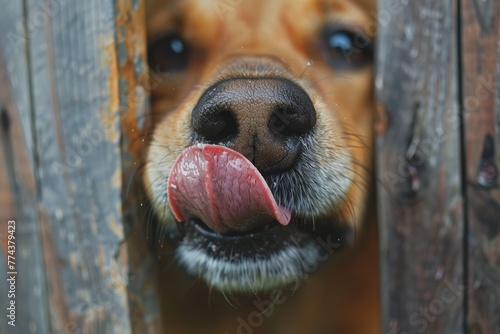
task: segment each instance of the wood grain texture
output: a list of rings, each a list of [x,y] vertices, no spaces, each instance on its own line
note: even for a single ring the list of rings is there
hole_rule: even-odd
[[[0,241],[1,245],[0,256],[0,298],[2,313],[0,324],[0,333],[49,333],[48,299],[46,289],[46,280],[41,241],[41,230],[38,218],[34,155],[34,141],[31,117],[31,107],[29,83],[29,72],[24,25],[24,15],[21,1],[3,3],[0,13],[0,72]],[[13,218],[16,222],[15,240],[16,286],[15,300],[16,304],[16,327],[7,325],[6,310],[8,301],[7,296],[6,272],[7,266],[7,222]]]
[[[32,112],[37,156],[35,160],[39,187],[39,213],[43,239],[43,249],[47,278],[51,333],[79,332],[84,333],[131,333],[127,300],[127,248],[123,247],[124,237],[121,202],[122,190],[122,176],[120,142],[120,122],[118,104],[119,91],[112,74],[116,69],[114,9],[111,1],[48,1],[26,0],[31,87],[33,98]]]
[[[385,120],[387,126],[377,125],[377,168],[382,268],[381,289],[383,304],[383,333],[463,333],[464,270],[463,265],[463,199],[461,194],[460,131],[457,84],[457,3],[452,0],[397,1],[381,0],[379,4],[378,23],[378,44],[376,86],[379,104],[378,119]]]
[[[122,196],[123,198],[124,222],[127,230],[128,266],[131,279],[128,286],[129,303],[132,329],[136,333],[161,333],[161,325],[156,276],[156,260],[148,247],[146,226],[148,217],[146,207],[143,203],[147,203],[142,186],[141,174],[150,126],[149,103],[150,85],[149,87],[146,47],[145,1],[114,0],[116,31],[117,74],[115,80],[118,84],[120,93],[119,98],[119,107],[121,119],[122,138],[121,142],[123,175],[122,180],[124,187]]]
[[[468,314],[467,323],[471,333],[500,333],[500,190],[498,182],[500,163],[500,3],[493,1],[462,0],[461,12],[462,24],[462,62],[461,67],[462,75],[464,124],[465,138],[466,189],[468,208],[468,286]]]

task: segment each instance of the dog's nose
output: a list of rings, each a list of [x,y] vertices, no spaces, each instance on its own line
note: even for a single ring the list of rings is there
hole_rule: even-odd
[[[216,83],[205,91],[198,102],[192,113],[192,127],[194,131],[196,141],[226,146],[245,155],[262,173],[275,173],[289,169],[295,162],[301,152],[301,140],[313,131],[316,120],[316,113],[312,102],[307,93],[296,84],[288,80],[280,78],[233,78]]]

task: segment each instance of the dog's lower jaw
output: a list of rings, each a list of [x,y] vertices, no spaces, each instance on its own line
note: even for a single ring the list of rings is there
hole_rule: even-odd
[[[255,292],[275,289],[292,283],[296,284],[318,269],[322,262],[318,260],[320,250],[310,241],[307,245],[300,247],[291,246],[277,253],[262,259],[258,257],[250,259],[243,259],[238,263],[234,263],[230,260],[215,258],[189,245],[180,245],[177,251],[177,260],[186,271],[193,276],[201,276],[208,285],[223,292]]]
[[[179,265],[189,276],[202,279],[210,287],[225,292],[244,292],[253,293],[272,290],[290,284],[297,285],[316,271],[328,260],[332,254],[340,250],[342,246],[348,243],[350,236],[350,229],[340,228],[341,229],[327,228],[318,220],[316,230],[307,228],[298,224],[297,220],[292,221],[292,226],[285,227],[277,225],[266,230],[248,234],[225,236],[209,230],[200,222],[190,221],[179,223],[178,227],[169,226],[167,235],[171,238],[174,245],[175,260]]]

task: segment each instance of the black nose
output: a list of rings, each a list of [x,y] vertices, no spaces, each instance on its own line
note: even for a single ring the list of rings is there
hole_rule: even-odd
[[[316,113],[312,102],[306,92],[296,84],[286,79],[274,78],[235,78],[222,81],[215,84],[206,90],[198,102],[192,113],[192,126],[195,136],[195,141],[221,145],[231,148],[245,155],[261,172],[270,173],[279,172],[290,168],[299,156],[301,149],[301,139],[313,131],[316,120]]]

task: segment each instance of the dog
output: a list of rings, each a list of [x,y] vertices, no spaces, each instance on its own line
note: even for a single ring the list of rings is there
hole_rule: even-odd
[[[152,76],[158,84],[151,92],[153,127],[143,174],[143,183],[161,231],[170,241],[166,255],[160,257],[158,283],[161,295],[164,332],[169,333],[379,333],[377,228],[373,178],[373,143],[374,101],[373,90],[374,0],[151,0],[147,12],[148,60]]]

